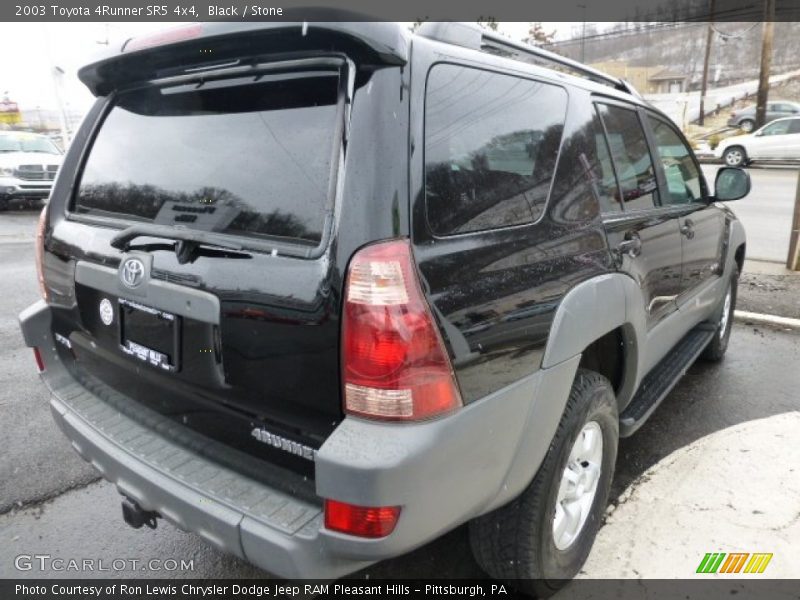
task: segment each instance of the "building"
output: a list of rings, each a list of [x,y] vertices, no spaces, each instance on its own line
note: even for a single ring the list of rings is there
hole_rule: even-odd
[[[662,66],[632,66],[624,61],[605,61],[590,64],[590,66],[606,73],[612,76],[621,78],[632,84],[639,92],[644,94],[667,93],[678,93],[687,91],[687,76]]]
[[[648,82],[651,88],[647,93],[679,93],[687,91],[687,75],[668,69],[663,69],[649,77]]]
[[[660,66],[647,67],[639,66],[632,66],[624,61],[606,61],[589,64],[590,66],[611,75],[625,80],[631,84],[641,93],[653,93],[650,89],[651,85],[649,81],[650,77],[664,68]]]

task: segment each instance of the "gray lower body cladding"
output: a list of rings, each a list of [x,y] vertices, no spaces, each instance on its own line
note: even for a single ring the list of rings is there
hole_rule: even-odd
[[[51,405],[54,418],[81,456],[92,464],[124,494],[182,528],[197,533],[211,543],[277,575],[289,578],[333,578],[345,575],[379,560],[400,555],[433,539],[464,522],[510,501],[529,484],[546,452],[561,415],[579,358],[575,357],[538,373],[441,419],[413,424],[386,424],[347,417],[318,450],[315,467],[316,500],[308,501],[243,476],[181,443],[166,419],[141,407],[142,418],[132,419],[103,398],[109,393],[127,401],[118,391],[80,384],[61,360],[50,327],[52,310],[42,301],[23,311],[20,320],[26,343],[40,349],[46,368],[42,376],[52,393]],[[362,539],[327,530],[323,525],[322,498],[331,498],[363,506],[401,505],[399,524],[391,535],[377,539]]]

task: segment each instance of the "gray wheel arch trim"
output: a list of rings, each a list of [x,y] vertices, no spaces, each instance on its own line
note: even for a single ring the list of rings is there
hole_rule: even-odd
[[[591,343],[614,329],[626,325],[632,327],[637,339],[642,339],[646,325],[643,305],[640,291],[631,277],[621,273],[608,273],[585,281],[572,288],[563,298],[557,310],[553,321],[542,361],[542,368],[549,368],[581,353]],[[635,302],[638,294],[639,302]]]
[[[726,251],[725,262],[725,275],[729,276],[733,265],[735,264],[735,255],[738,247],[746,244],[746,233],[741,221],[735,218],[731,218],[729,222],[729,232]]]
[[[639,369],[642,362],[642,354],[647,338],[647,320],[640,289],[634,280],[627,274],[615,272],[601,275],[582,282],[570,290],[561,301],[552,324],[542,361],[542,368],[547,369],[568,359],[580,355],[591,343],[617,328],[622,328],[625,351],[624,377],[616,393],[621,407],[632,397],[640,378]]]

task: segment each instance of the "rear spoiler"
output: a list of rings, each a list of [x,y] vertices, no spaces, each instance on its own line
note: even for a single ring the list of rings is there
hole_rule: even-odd
[[[134,39],[126,42],[119,53],[88,65],[78,71],[79,78],[95,96],[104,96],[119,88],[190,71],[195,71],[227,65],[246,64],[248,59],[259,57],[262,63],[266,55],[283,55],[319,50],[344,52],[358,65],[405,65],[408,61],[410,33],[398,24],[381,22],[251,22],[244,23],[214,22],[186,26],[165,31],[145,39]]]

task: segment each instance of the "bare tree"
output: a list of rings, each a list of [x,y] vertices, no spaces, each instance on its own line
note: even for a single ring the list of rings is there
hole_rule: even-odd
[[[423,19],[421,19],[415,20],[409,28],[412,33],[416,32],[423,23],[428,20],[427,17]]]
[[[523,38],[522,42],[536,46],[548,44],[552,42],[556,32],[554,30],[548,33],[544,29],[541,22],[531,22],[529,28],[527,37]]]
[[[493,31],[497,31],[498,27],[498,23],[495,18],[490,16],[486,17],[480,16],[477,21],[477,24],[482,27],[487,28]]]

